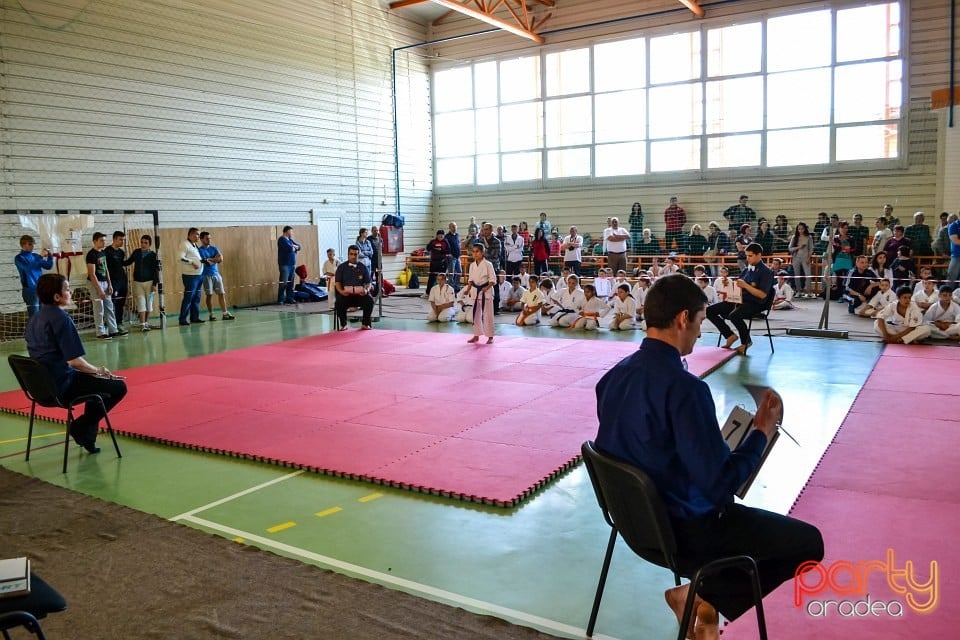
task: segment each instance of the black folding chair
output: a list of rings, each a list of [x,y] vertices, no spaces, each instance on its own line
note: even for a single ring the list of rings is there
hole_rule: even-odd
[[[109,434],[112,440],[118,459],[122,456],[102,398],[110,394],[89,394],[78,397],[64,403],[58,396],[53,378],[46,367],[40,362],[32,358],[14,354],[9,356],[8,361],[21,388],[32,403],[31,408],[26,455],[26,460],[29,461],[32,441],[32,435],[37,405],[52,408],[61,408],[67,411],[66,431],[64,443],[63,474],[67,471],[70,437],[70,429],[74,421],[74,409],[77,405],[93,402],[99,403],[103,412]]]
[[[45,640],[45,636],[38,620],[45,618],[48,614],[63,611],[67,606],[65,599],[51,586],[31,572],[31,589],[29,594],[0,599],[0,636],[6,640],[10,640],[9,630],[21,627],[41,640]]]
[[[769,315],[773,305],[774,297],[772,290],[765,300],[764,305],[762,310],[748,319],[748,332],[752,331],[752,327],[754,320],[763,320],[766,327],[766,336],[768,338],[772,354],[774,351],[774,344],[772,340],[772,332],[769,323]],[[723,338],[722,334],[718,334],[717,346],[719,347]]]
[[[622,536],[627,545],[639,556],[652,563],[669,569],[673,572],[675,584],[679,586],[682,577],[692,578],[677,639],[684,640],[691,617],[697,589],[705,577],[730,568],[740,568],[750,576],[761,640],[767,640],[758,570],[755,561],[748,556],[735,556],[716,560],[700,567],[690,567],[679,554],[671,524],[658,491],[649,476],[636,467],[622,462],[598,451],[591,440],[581,446],[582,455],[600,507],[611,531],[589,620],[586,635],[592,637],[613,552],[618,535]]]

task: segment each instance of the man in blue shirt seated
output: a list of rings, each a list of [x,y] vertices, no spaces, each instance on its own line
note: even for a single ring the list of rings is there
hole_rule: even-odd
[[[758,243],[752,242],[745,249],[745,255],[748,266],[739,276],[736,284],[741,290],[741,303],[726,300],[709,306],[706,313],[707,318],[714,324],[726,340],[725,348],[731,348],[738,338],[727,324],[726,320],[730,321],[737,330],[741,344],[737,349],[738,354],[745,355],[752,343],[746,321],[762,312],[772,301],[775,276],[772,270],[762,262],[762,246]]]
[[[106,410],[110,410],[123,399],[127,391],[125,381],[112,378],[109,370],[102,366],[98,367],[84,359],[85,351],[73,320],[62,308],[72,303],[70,287],[64,275],[58,274],[45,274],[37,281],[37,293],[42,309],[28,321],[25,336],[29,355],[43,364],[53,377],[59,399],[65,403],[74,398],[85,395],[98,394],[102,396]],[[70,436],[90,453],[97,453],[101,450],[96,445],[99,423],[104,415],[98,402],[88,402],[82,415],[75,419],[70,430]]]
[[[369,271],[365,265],[358,262],[359,248],[355,245],[351,245],[348,249],[348,260],[337,267],[334,278],[336,294],[335,310],[339,323],[339,331],[348,329],[346,313],[349,307],[359,307],[362,311],[362,330],[372,330],[371,318],[374,301],[370,294],[372,284]]]
[[[823,559],[823,542],[819,530],[808,524],[785,516],[735,503],[734,494],[760,463],[762,451],[777,429],[782,410],[778,395],[768,391],[757,410],[754,430],[733,453],[722,438],[709,385],[687,371],[680,357],[692,352],[705,316],[706,298],[697,284],[679,273],[656,280],[644,301],[648,335],[637,352],[621,361],[601,379],[596,388],[599,424],[596,445],[601,451],[644,470],[652,479],[665,503],[684,565],[697,567],[723,557],[749,554],[757,563],[763,596],[791,578],[802,563]],[[749,579],[743,571],[722,572],[703,582],[696,595],[697,638],[719,638],[717,611],[731,621],[747,611],[754,603]],[[680,621],[690,584],[667,590],[665,599]]]

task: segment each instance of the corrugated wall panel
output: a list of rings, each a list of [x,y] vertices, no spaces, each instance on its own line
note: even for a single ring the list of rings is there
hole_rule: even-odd
[[[340,212],[345,237],[352,238],[359,227],[378,223],[383,214],[395,212],[391,48],[425,40],[426,28],[407,17],[386,11],[378,0],[283,0],[266,3],[250,0],[102,0],[79,8],[56,2],[0,0],[3,13],[0,25],[0,172],[0,209],[158,209],[164,226],[307,223],[310,208],[322,217],[325,209]],[[402,208],[408,220],[408,243],[424,244],[432,226],[429,101],[425,63],[408,60],[396,88],[402,97],[398,113],[410,138],[419,138],[401,157]]]

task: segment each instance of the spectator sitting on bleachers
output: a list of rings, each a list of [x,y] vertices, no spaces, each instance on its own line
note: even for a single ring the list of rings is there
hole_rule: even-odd
[[[869,268],[867,257],[862,255],[857,257],[854,268],[850,270],[845,279],[844,291],[848,305],[848,313],[854,314],[857,308],[868,301],[878,287],[878,276]]]
[[[886,254],[882,251],[874,255],[871,264],[871,268],[880,279],[888,280],[890,284],[891,290],[893,290],[894,281],[893,272],[887,262]]]
[[[714,282],[714,288],[720,301],[728,301],[737,303],[741,300],[740,291],[733,279],[729,278],[729,273],[727,267],[721,266],[719,270],[720,275]]]
[[[947,339],[960,340],[960,305],[951,299],[951,287],[943,284],[939,289],[937,302],[930,307],[924,315],[924,321],[931,331],[930,337],[943,340]]]
[[[938,303],[938,292],[935,284],[932,279],[921,280],[921,285],[922,289],[918,292],[914,291],[912,299],[914,303],[924,312],[925,312]]]
[[[787,252],[789,242],[791,234],[787,217],[782,214],[778,214],[775,219],[775,223],[772,228],[775,240],[774,245],[774,252],[781,253]]]
[[[932,280],[932,268],[929,266],[922,266],[918,268],[919,279],[913,286],[913,292],[915,295],[923,291],[927,281]]]
[[[642,233],[641,240],[635,250],[638,255],[645,256],[654,256],[662,254],[662,249],[658,241],[649,228],[645,228]]]
[[[454,319],[455,311],[454,307],[455,301],[455,293],[453,289],[447,282],[447,277],[446,273],[441,272],[436,275],[436,282],[429,295],[430,310],[428,312],[428,322],[449,322]]]
[[[933,254],[932,247],[932,239],[930,229],[924,222],[925,217],[923,211],[917,211],[914,215],[914,223],[905,228],[904,234],[910,241],[913,256],[928,256]]]
[[[879,280],[879,291],[872,297],[868,303],[862,305],[856,310],[856,314],[862,317],[871,318],[892,303],[896,302],[897,298],[893,290],[891,281],[886,279]]]
[[[949,214],[945,223],[938,231],[934,243],[934,250],[937,255],[947,256],[951,255],[951,243],[949,235],[949,226],[958,220],[958,214]]]
[[[906,246],[909,250],[911,242],[910,239],[905,237],[904,232],[904,227],[901,225],[895,225],[893,231],[893,237],[889,238],[885,244],[883,249],[887,256],[888,262],[893,268],[893,264],[900,254],[899,250],[901,246]],[[895,277],[899,278],[895,271]]]
[[[704,275],[695,276],[695,280],[707,297],[706,303],[708,306],[720,302],[719,297],[714,287],[710,283],[709,278]]]
[[[909,245],[900,245],[897,250],[898,256],[892,261],[891,268],[894,278],[894,286],[897,291],[902,286],[911,286],[917,269],[914,261],[911,257],[911,249]]]
[[[515,322],[516,326],[530,326],[539,324],[540,320],[540,311],[543,305],[544,295],[539,286],[539,278],[534,274],[529,277],[529,288],[524,294],[521,299],[521,310]]]
[[[596,296],[605,302],[608,301],[613,294],[613,280],[611,276],[611,270],[607,268],[600,268],[593,284]]]
[[[599,328],[601,318],[606,315],[610,308],[606,302],[596,295],[596,291],[593,285],[588,284],[583,287],[583,291],[584,301],[581,309],[571,322],[569,329],[574,330],[580,328],[589,331],[593,331]]]
[[[726,233],[720,229],[718,223],[711,221],[708,226],[708,235],[707,240],[708,246],[704,254],[706,257],[714,257],[725,256],[730,248],[729,239]],[[718,275],[715,269],[711,275]]]
[[[907,344],[924,339],[931,334],[931,327],[923,325],[923,315],[919,308],[912,302],[912,292],[909,286],[902,286],[897,291],[897,301],[890,304],[876,315],[875,330],[887,344]]]
[[[637,301],[630,295],[630,286],[625,283],[618,286],[616,291],[616,295],[613,302],[613,315],[609,326],[610,330],[630,330],[636,328],[636,320],[639,314]]]
[[[552,326],[569,327],[576,318],[582,309],[585,299],[583,291],[579,285],[579,277],[575,274],[570,274],[567,279],[567,286],[559,290],[555,297],[560,310],[551,320]]]
[[[473,324],[473,307],[475,300],[475,288],[462,287],[457,296],[455,307],[456,310],[454,318],[455,322]]]
[[[504,291],[501,292],[502,308],[505,311],[517,312],[522,310],[523,306],[522,300],[523,296],[527,291],[521,284],[520,277],[516,275],[511,277],[510,287]]]
[[[797,308],[792,302],[794,293],[792,287],[786,280],[787,272],[782,270],[776,272],[777,280],[774,286],[774,300],[772,304],[772,309],[777,310],[788,310]]]
[[[703,256],[708,248],[708,240],[702,233],[702,227],[698,224],[693,224],[690,230],[690,234],[686,236],[680,244],[680,252],[690,256]]]
[[[680,269],[675,256],[671,255],[666,257],[658,272],[657,277],[662,277],[680,272]]]
[[[745,252],[748,245],[754,241],[750,224],[744,224],[739,228],[739,232],[734,241],[734,245],[737,251],[737,262],[740,272],[745,271],[748,265]]]

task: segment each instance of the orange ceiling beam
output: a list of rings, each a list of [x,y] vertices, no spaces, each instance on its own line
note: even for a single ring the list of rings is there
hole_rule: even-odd
[[[692,11],[697,17],[703,18],[705,14],[704,9],[698,4],[697,0],[679,0],[682,4]]]
[[[435,25],[443,21],[453,12],[468,16],[503,30],[540,44],[544,44],[544,39],[535,32],[553,15],[547,15],[536,21],[526,0],[395,0],[388,5],[391,10],[429,2],[445,7],[450,10],[435,21]],[[513,23],[493,15],[501,7],[506,9],[514,21]],[[530,0],[534,3],[549,7],[555,7],[555,0]]]
[[[435,4],[443,6],[451,10],[458,12],[519,36],[533,41],[539,44],[544,44],[544,39],[532,31],[529,24],[513,24],[488,13],[475,9],[455,0],[430,0]]]

